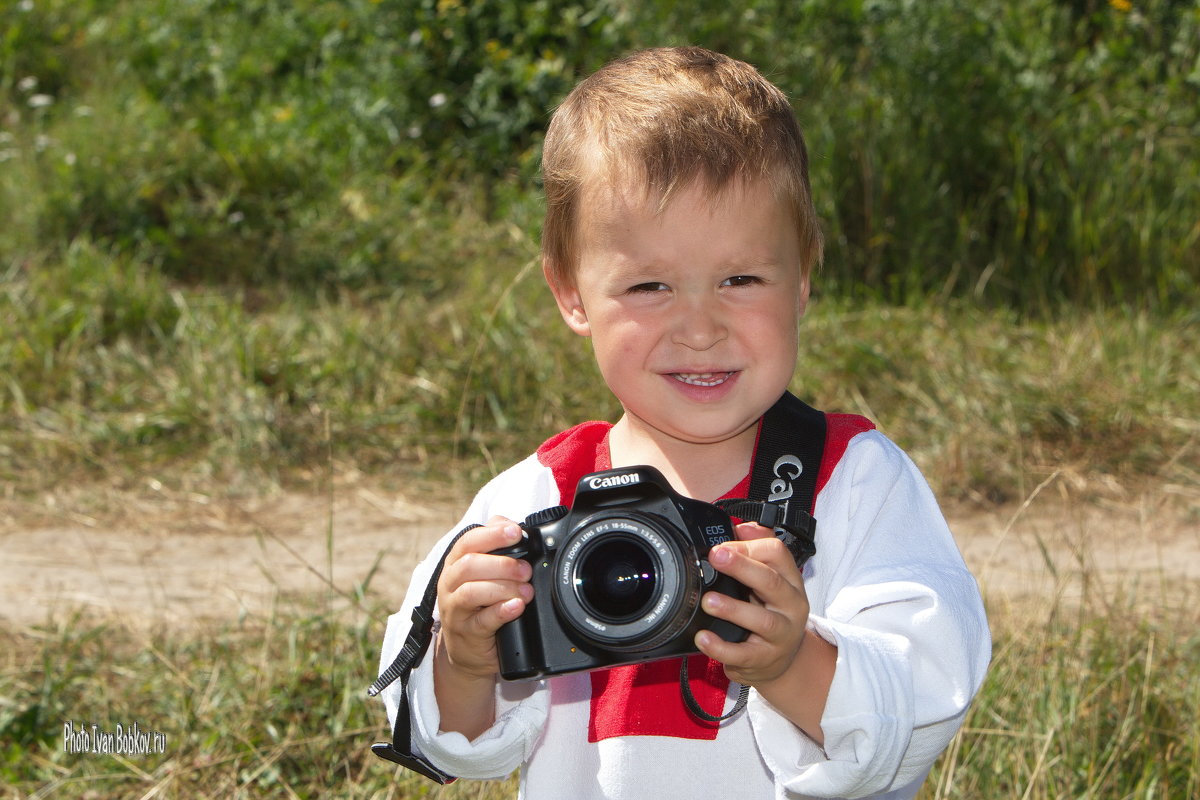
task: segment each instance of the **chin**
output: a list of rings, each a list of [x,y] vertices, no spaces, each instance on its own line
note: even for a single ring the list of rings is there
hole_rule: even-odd
[[[740,436],[756,426],[760,415],[758,415],[743,424],[733,424],[725,426],[709,428],[694,428],[686,430],[677,430],[667,429],[668,433],[680,440],[692,444],[702,445],[723,443]]]

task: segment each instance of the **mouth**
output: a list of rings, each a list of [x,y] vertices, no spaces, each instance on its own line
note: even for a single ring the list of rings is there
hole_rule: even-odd
[[[708,388],[719,386],[729,380],[736,373],[732,372],[705,372],[701,373],[670,373],[672,377],[676,380],[689,385]]]

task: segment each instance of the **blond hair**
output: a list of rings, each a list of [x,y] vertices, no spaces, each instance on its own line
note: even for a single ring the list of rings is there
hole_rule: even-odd
[[[586,181],[599,179],[614,187],[621,180],[640,179],[648,196],[657,198],[659,210],[666,207],[676,193],[698,179],[716,196],[735,181],[767,180],[777,199],[788,206],[797,226],[804,278],[822,258],[822,236],[811,197],[806,146],[794,113],[784,94],[749,64],[699,47],[645,49],[609,63],[577,85],[554,113],[544,142],[542,168],[547,202],[541,248],[549,279],[558,284],[573,277],[581,197]]]

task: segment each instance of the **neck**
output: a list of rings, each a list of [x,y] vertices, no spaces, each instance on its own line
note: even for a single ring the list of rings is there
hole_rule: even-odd
[[[608,437],[611,463],[614,468],[641,465],[653,466],[660,470],[675,490],[686,496],[709,502],[721,497],[743,479],[749,470],[759,427],[754,425],[732,437],[718,442],[704,443],[689,442],[661,435],[647,435],[629,415],[625,415],[614,425]]]

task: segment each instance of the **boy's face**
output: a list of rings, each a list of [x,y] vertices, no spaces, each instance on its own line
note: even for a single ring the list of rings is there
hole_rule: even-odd
[[[796,326],[808,299],[808,284],[801,274],[801,256],[795,225],[767,185],[734,183],[714,199],[699,181],[681,193],[659,214],[654,200],[639,192],[589,188],[584,194],[575,273],[570,285],[551,286],[564,318],[573,331],[590,338],[604,380],[622,404],[629,424],[646,435],[693,443],[717,443],[739,436],[755,436],[757,419],[784,393],[794,372],[798,346]]]

